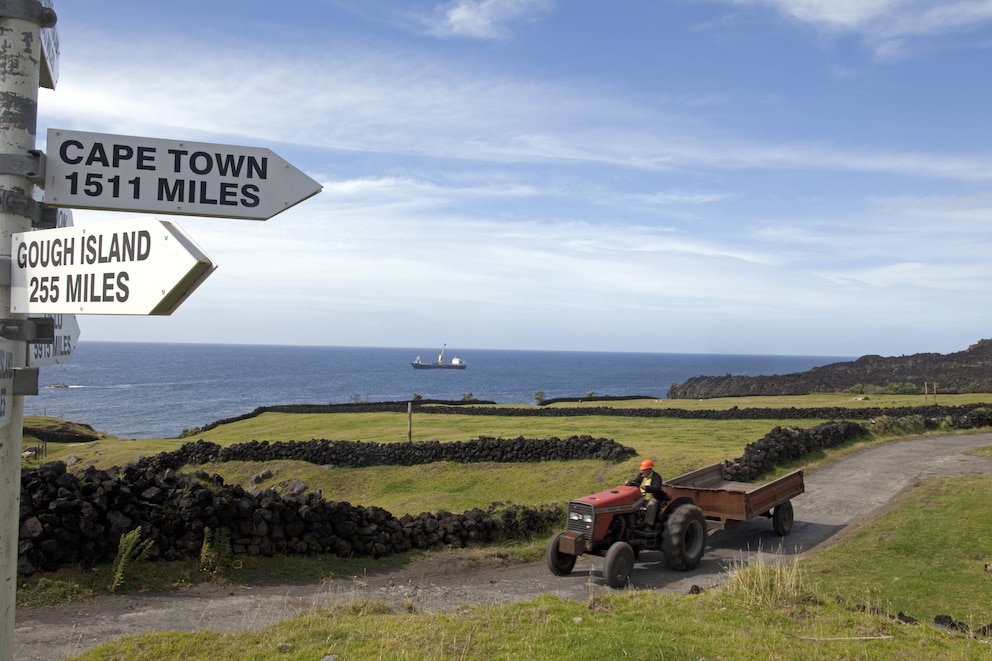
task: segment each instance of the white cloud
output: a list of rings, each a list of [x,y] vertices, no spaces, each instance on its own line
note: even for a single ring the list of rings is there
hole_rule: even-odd
[[[439,36],[451,36],[486,39],[506,38],[509,34],[508,24],[520,21],[534,21],[552,11],[554,4],[553,0],[454,0],[445,5],[437,8],[429,29],[430,33]]]
[[[142,75],[161,57],[149,44],[134,44],[128,61],[114,63],[115,76],[105,75],[110,64],[99,49],[83,52],[65,66],[58,93],[44,93],[39,108],[51,126],[170,138],[181,128],[189,139],[226,134],[235,143],[266,141],[319,149],[396,154],[401,156],[472,160],[497,164],[522,163],[597,164],[652,171],[705,167],[730,170],[797,169],[872,172],[966,180],[992,179],[992,159],[914,152],[886,152],[822,142],[765,143],[742,137],[666,107],[649,107],[591,84],[514,79],[394,54],[321,53],[323,66],[302,71],[298,55],[228,51],[204,58],[202,53],[180,49],[159,76]],[[253,80],[279,81],[276,89],[262,91]],[[171,73],[194,68],[201,74],[191,79]],[[239,71],[253,71],[249,81],[235,74]]]
[[[736,5],[760,5],[772,7],[796,20],[837,33],[852,33],[861,35],[877,54],[883,57],[891,57],[905,53],[907,39],[969,33],[992,21],[992,1],[986,0],[728,0]]]

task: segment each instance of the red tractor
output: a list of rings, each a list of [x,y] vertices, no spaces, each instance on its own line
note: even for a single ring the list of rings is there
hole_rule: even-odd
[[[702,559],[707,539],[707,521],[703,511],[688,497],[676,497],[662,502],[653,530],[643,530],[645,499],[637,486],[618,486],[611,489],[570,501],[567,516],[567,531],[556,533],[549,541],[546,552],[547,565],[553,574],[563,577],[572,571],[578,557],[584,553],[605,556],[604,575],[609,587],[620,588],[626,584],[636,558],[642,550],[661,550],[669,568],[679,571],[693,570]]]

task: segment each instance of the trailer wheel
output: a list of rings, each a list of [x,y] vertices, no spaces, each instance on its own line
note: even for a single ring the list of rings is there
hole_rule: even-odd
[[[612,588],[620,588],[626,585],[634,564],[634,550],[627,542],[620,541],[610,546],[605,556],[604,575],[608,586]]]
[[[775,508],[773,512],[772,519],[774,530],[780,536],[784,536],[788,535],[792,528],[794,519],[793,507],[790,501],[786,501]]]
[[[698,565],[703,556],[706,544],[707,528],[705,516],[698,506],[687,503],[676,508],[668,517],[663,534],[663,551],[667,565],[672,569],[678,571],[685,571],[693,569]]]
[[[547,546],[546,553],[547,564],[550,571],[557,576],[563,576],[569,574],[573,569],[576,562],[577,556],[570,554],[559,552],[559,541],[564,534],[562,531],[552,536]]]

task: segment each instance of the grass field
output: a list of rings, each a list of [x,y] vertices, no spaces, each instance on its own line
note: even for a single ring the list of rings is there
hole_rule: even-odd
[[[819,553],[794,562],[736,569],[721,588],[689,596],[630,591],[575,603],[547,597],[514,606],[468,608],[451,614],[394,613],[374,601],[305,614],[266,629],[245,634],[167,632],[126,638],[92,650],[79,659],[159,659],[163,658],[318,659],[334,653],[341,659],[663,658],[668,659],[990,659],[992,646],[973,637],[936,629],[928,624],[937,614],[949,614],[975,629],[992,621],[992,576],[984,568],[992,559],[992,478],[933,479],[920,484],[879,520]],[[598,462],[547,462],[533,465],[465,464],[365,469],[325,468],[291,461],[266,464],[275,474],[263,487],[298,478],[330,499],[383,507],[395,514],[483,507],[496,500],[532,504],[558,502],[629,478],[638,459],[615,466]],[[776,425],[813,426],[822,420],[726,422],[600,417],[547,418],[414,415],[414,440],[467,440],[481,436],[567,437],[576,433],[609,438],[656,459],[666,476],[740,455],[746,444],[757,440]],[[267,414],[202,433],[202,438],[224,445],[251,440],[306,440],[314,438],[406,443],[406,414],[351,414],[297,415]],[[175,447],[191,439],[111,440],[51,449],[48,459],[77,455],[82,465],[108,466]],[[18,602],[83,598],[99,589],[93,577],[68,572],[22,591]],[[251,570],[265,576],[322,576],[335,571],[356,572],[341,559],[325,559],[308,567],[309,558],[253,560]],[[846,396],[808,398],[758,398],[706,401],[706,408],[865,405]],[[262,466],[235,462],[209,466],[230,481],[247,484]],[[149,588],[191,580],[196,570],[191,565],[145,575]],[[920,405],[919,398],[873,396],[870,405]],[[808,459],[807,470],[857,449],[850,447]],[[540,559],[546,539],[512,551],[530,559]],[[360,562],[367,571],[399,561],[416,560],[414,556]],[[885,616],[903,611],[923,621],[921,625],[905,625]],[[941,405],[976,401],[973,396],[941,396]],[[661,402],[663,406],[700,406],[698,402]]]
[[[695,468],[741,456],[746,445],[760,439],[776,425],[810,427],[825,420],[750,420],[722,421],[600,416],[553,417],[416,414],[412,418],[412,440],[467,441],[481,436],[542,438],[584,435],[610,439],[635,449],[639,457],[618,465],[594,461],[545,462],[538,464],[471,464],[368,468],[327,468],[291,461],[269,463],[272,477],[257,484],[250,479],[261,471],[257,465],[232,462],[210,466],[210,471],[220,474],[226,482],[267,488],[298,479],[328,499],[381,507],[398,516],[442,509],[461,511],[499,501],[533,505],[567,501],[573,493],[593,492],[625,481],[635,474],[641,457],[654,458],[663,476],[673,476]],[[280,441],[321,439],[392,443],[407,442],[408,419],[406,413],[363,413],[295,414],[269,413],[221,426],[186,439],[104,439],[90,443],[65,445],[49,444],[48,460],[79,457],[79,466],[93,465],[106,468],[179,447],[183,443],[201,438],[224,446],[254,440]],[[841,394],[796,397],[732,398],[705,400],[634,400],[608,403],[610,407],[726,408],[810,408],[830,406],[910,406],[923,404],[923,396],[879,395],[866,402]],[[992,401],[992,395],[941,395],[942,405]]]
[[[376,601],[361,601],[327,610],[313,610],[267,628],[247,633],[165,632],[126,637],[91,650],[77,659],[89,661],[116,659],[135,661],[182,657],[189,660],[224,658],[313,660],[335,655],[340,659],[613,659],[734,660],[919,659],[986,660],[992,655],[989,641],[965,633],[942,630],[930,625],[936,615],[949,614],[974,631],[992,621],[989,578],[981,562],[989,560],[992,532],[988,514],[992,483],[988,477],[927,480],[882,517],[844,541],[806,559],[731,569],[724,585],[698,595],[663,594],[651,591],[624,591],[579,602],[547,596],[522,604],[465,608],[453,613],[394,612]],[[894,618],[901,610],[920,621],[908,625]],[[972,516],[934,516],[934,513],[970,511]]]

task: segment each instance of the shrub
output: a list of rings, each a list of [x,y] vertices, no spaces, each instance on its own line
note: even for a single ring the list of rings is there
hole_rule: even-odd
[[[893,394],[915,394],[919,392],[919,388],[911,382],[908,381],[904,383],[891,382],[887,384],[886,389],[887,392]]]

